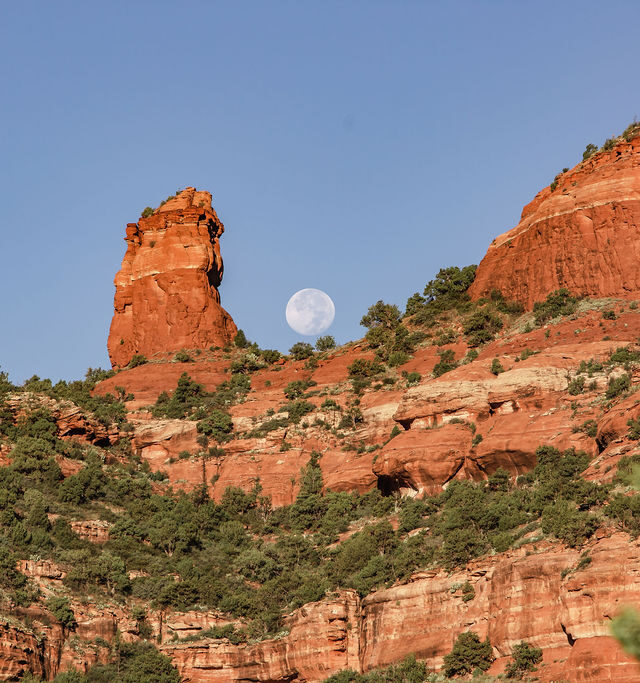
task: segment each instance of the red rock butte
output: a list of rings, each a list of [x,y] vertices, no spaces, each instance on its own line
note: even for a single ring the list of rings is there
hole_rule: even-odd
[[[224,226],[211,206],[211,193],[188,187],[147,216],[127,225],[125,239],[128,245],[121,268],[115,277],[114,312],[108,342],[109,356],[114,367],[124,367],[135,353],[149,356],[183,349],[205,348],[211,345],[224,345],[233,339],[237,329],[231,317],[221,306],[218,288],[224,274],[219,242]]]
[[[479,266],[470,293],[473,299],[477,299],[497,289],[510,298],[520,301],[529,309],[550,292],[563,287],[576,294],[604,297],[613,296],[626,297],[640,290],[640,136],[626,142],[619,142],[611,150],[598,153],[557,177],[557,186],[544,188],[523,210],[521,219],[517,226],[496,238]]]

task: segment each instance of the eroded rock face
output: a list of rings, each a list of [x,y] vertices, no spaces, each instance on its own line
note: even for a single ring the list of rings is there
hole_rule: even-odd
[[[640,270],[636,267],[640,256],[640,137],[617,145],[610,151],[597,154],[561,176],[555,191],[545,188],[524,208],[518,225],[495,239],[481,263],[470,291],[472,298],[478,298],[497,288],[507,297],[523,302],[528,309],[555,289],[566,287],[576,294],[601,296],[624,296],[640,290]]]
[[[354,591],[341,591],[335,598],[309,604],[290,615],[286,625],[289,633],[280,639],[266,640],[258,643],[234,646],[225,640],[211,640],[173,645],[169,643],[160,647],[170,657],[185,681],[206,683],[236,681],[322,681],[336,672],[348,668],[359,670],[358,596]]]
[[[187,188],[148,217],[126,226],[127,251],[115,280],[114,312],[108,342],[109,355],[113,366],[122,367],[137,353],[145,356],[187,348],[203,348],[213,345],[224,345],[232,339],[237,330],[229,314],[221,307],[218,289],[224,271],[218,240],[225,229],[212,208],[210,193]]]

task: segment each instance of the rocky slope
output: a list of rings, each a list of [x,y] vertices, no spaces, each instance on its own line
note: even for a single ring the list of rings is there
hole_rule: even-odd
[[[93,396],[119,396],[126,401],[126,421],[97,420],[74,404],[58,400],[54,390],[9,393],[0,413],[0,465],[24,467],[18,438],[10,437],[34,409],[47,408],[55,422],[59,490],[40,529],[70,514],[62,561],[21,555],[17,568],[41,593],[30,607],[18,607],[0,590],[0,680],[14,680],[27,670],[48,679],[71,666],[81,670],[108,660],[115,643],[153,639],[186,681],[321,681],[340,670],[371,671],[413,654],[438,671],[460,632],[470,630],[489,639],[495,660],[488,674],[503,673],[515,645],[524,640],[544,652],[536,676],[542,681],[638,681],[640,668],[610,636],[609,624],[624,606],[640,604],[640,546],[635,535],[640,519],[630,508],[616,517],[609,502],[638,499],[622,477],[626,455],[638,460],[640,353],[639,283],[632,262],[639,249],[640,145],[636,137],[594,156],[560,178],[554,191],[545,188],[525,210],[518,227],[494,241],[469,292],[477,300],[495,288],[530,307],[560,285],[587,296],[570,313],[537,325],[532,313],[508,313],[487,301],[451,308],[429,325],[405,319],[408,330],[423,332],[401,364],[376,364],[375,350],[364,340],[302,360],[268,358],[257,348],[231,345],[236,326],[219,304],[218,287],[223,270],[217,241],[223,229],[206,194],[189,188],[127,230],[128,249],[119,275],[109,349],[117,373],[96,385]],[[467,479],[482,483],[473,491],[490,491],[495,472],[504,477],[509,507],[531,491],[540,445],[586,453],[572,490],[583,490],[572,521],[590,518],[584,537],[554,535],[542,510],[554,498],[548,490],[534,491],[548,499],[534,512],[508,527],[507,513],[495,523],[503,538],[474,529],[486,544],[461,560],[445,560],[446,531],[442,532],[446,497]],[[296,573],[314,553],[330,567],[316,579],[330,587],[285,608],[306,603],[283,618],[279,633],[251,623],[251,609],[245,607],[277,573],[279,560],[303,552],[285,570]],[[334,492],[373,492],[385,505],[348,520],[330,540],[315,541],[318,525],[295,527],[277,508],[300,505],[295,514],[325,514],[318,502],[330,498],[346,519],[351,504]],[[410,565],[411,558],[390,559],[384,547],[362,571],[330,583],[350,539],[357,559],[369,531],[431,559]],[[114,473],[120,487],[112,498],[88,497],[83,508],[69,505],[84,494],[64,485],[90,468]],[[85,577],[69,582],[77,547],[85,560],[123,558],[119,578],[129,589],[118,594],[110,574],[96,586]],[[464,328],[474,314],[499,316],[502,325],[476,350]],[[165,526],[145,528],[145,518],[158,518],[156,507],[182,490],[189,492]],[[185,373],[202,387],[188,386],[197,401],[167,412],[165,406]],[[59,594],[68,597],[77,624],[65,629],[46,600]],[[230,486],[270,498],[261,515],[237,491],[218,508],[205,498],[222,502]],[[32,493],[16,506],[20,525],[35,517]],[[319,488],[309,495],[309,463],[317,458]],[[262,606],[267,611],[289,584],[281,583]],[[149,362],[125,369],[134,352],[146,355]],[[407,523],[407,512],[424,497],[417,520]],[[196,599],[189,596],[204,578],[213,580]],[[171,360],[174,350],[188,349],[189,362]],[[243,638],[233,638],[224,628],[249,629]],[[455,360],[440,375],[443,351]],[[83,457],[62,446],[82,443]],[[366,584],[369,570],[386,578]],[[178,515],[194,515],[183,529]],[[217,545],[220,528],[229,534]],[[164,542],[176,530],[176,544]],[[228,603],[228,612],[210,607]]]
[[[126,234],[127,250],[120,269],[115,278],[114,316],[111,325],[108,343],[109,356],[114,366],[124,367],[136,353],[150,356],[186,348],[204,348],[228,343],[237,331],[229,314],[221,307],[218,287],[222,279],[223,267],[219,244],[224,228],[211,205],[211,193],[188,187],[147,216],[127,225]]]

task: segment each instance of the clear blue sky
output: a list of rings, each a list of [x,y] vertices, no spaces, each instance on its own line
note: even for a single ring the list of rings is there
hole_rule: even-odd
[[[620,132],[640,111],[636,66],[640,61],[637,2],[390,2],[360,1],[272,2],[57,1],[3,2],[0,30],[0,156],[2,164],[0,367],[18,382],[35,373],[55,379],[82,377],[87,367],[107,366],[106,341],[112,313],[113,279],[123,257],[125,223],[136,220],[142,210],[187,185],[210,190],[226,231],[221,242],[226,274],[221,290],[223,304],[249,337],[264,347],[285,350],[300,338],[285,324],[284,309],[290,295],[305,286],[325,290],[336,302],[336,319],[330,331],[340,343],[363,335],[358,320],[378,298],[401,305],[443,266],[478,263],[493,237],[516,224],[523,205],[563,167],[576,164],[586,144]]]

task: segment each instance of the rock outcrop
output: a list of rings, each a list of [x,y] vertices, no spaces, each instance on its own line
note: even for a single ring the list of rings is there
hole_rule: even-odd
[[[640,136],[628,142],[621,141],[610,150],[598,153],[559,177],[555,189],[545,188],[524,208],[518,225],[495,239],[479,266],[470,294],[476,299],[497,288],[507,297],[521,302],[529,309],[553,290],[565,287],[574,293],[601,297],[614,296],[622,297],[640,291],[640,270],[636,267],[640,256]]]
[[[127,225],[126,233],[127,249],[121,268],[115,278],[114,316],[112,320],[108,342],[109,356],[114,367],[124,367],[136,353],[151,356],[184,348],[203,348],[213,345],[224,345],[232,339],[237,330],[229,314],[221,306],[218,288],[224,271],[218,240],[225,229],[211,205],[211,194],[189,187],[162,205],[149,216]]]
[[[416,573],[408,583],[375,592],[361,600],[354,591],[342,591],[335,597],[305,606],[288,617],[286,636],[250,645],[232,645],[223,639],[162,645],[186,681],[201,682],[234,681],[321,681],[337,671],[348,668],[363,672],[393,663],[411,653],[438,669],[460,631],[472,630],[491,641],[496,659],[490,674],[502,673],[514,646],[523,640],[544,650],[544,658],[535,676],[541,681],[568,680],[632,682],[640,678],[640,666],[623,652],[610,635],[608,623],[624,605],[640,602],[640,559],[637,542],[630,543],[626,535],[616,533],[591,542],[586,550],[591,560],[587,566],[579,568],[580,552],[543,542],[532,553],[531,546],[471,563],[466,570],[453,573],[435,570]],[[456,587],[467,581],[474,587],[474,598],[466,602]]]

